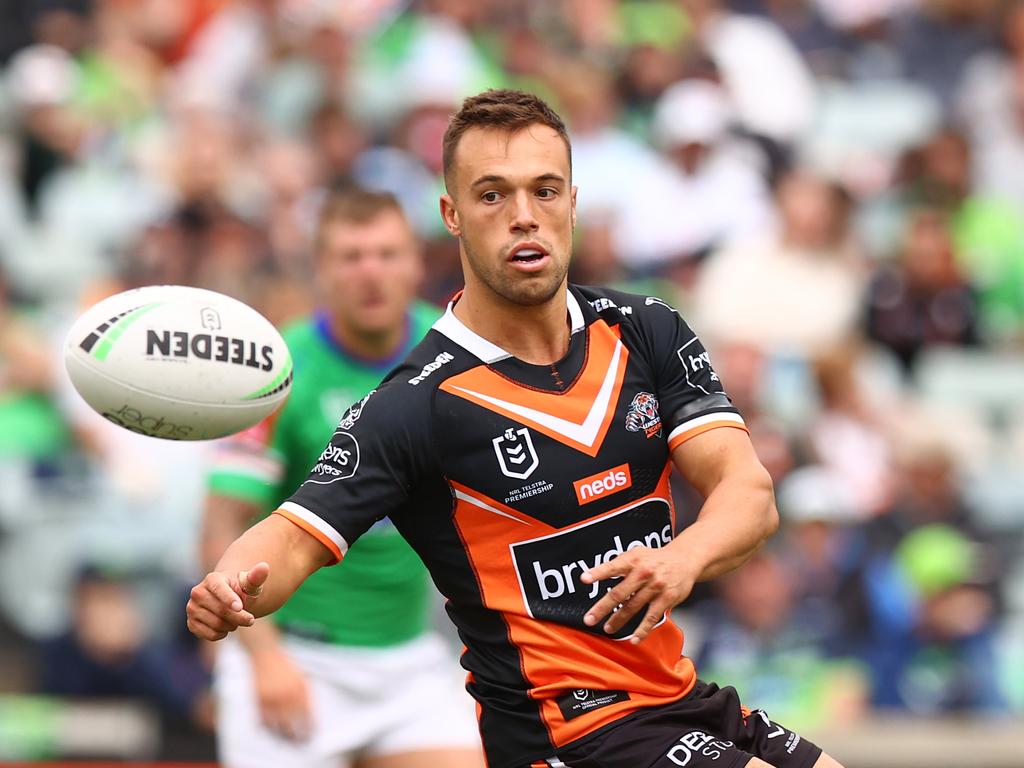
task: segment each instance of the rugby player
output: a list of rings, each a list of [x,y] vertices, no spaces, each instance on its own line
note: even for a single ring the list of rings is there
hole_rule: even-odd
[[[213,570],[194,588],[187,609],[188,625],[200,638],[217,639],[280,607],[309,573],[344,558],[349,546],[386,515],[426,563],[466,646],[467,687],[476,699],[485,754],[491,768],[694,766],[701,768],[837,768],[837,762],[763,713],[742,708],[735,690],[699,681],[670,612],[695,585],[738,566],[776,529],[778,521],[770,479],[753,452],[741,415],[734,409],[699,340],[675,310],[656,297],[569,285],[566,280],[575,218],[569,139],[560,117],[533,95],[503,89],[468,98],[451,121],[444,140],[446,194],[440,199],[444,225],[459,241],[466,287],[420,344],[338,430],[306,481],[279,509],[232,544]],[[706,499],[695,522],[676,535],[668,478],[673,463]],[[358,467],[340,467],[334,457],[343,451],[359,457]]]
[[[230,768],[288,767],[359,768],[476,768],[483,763],[471,698],[458,686],[457,667],[441,639],[429,631],[431,586],[422,562],[385,517],[372,526],[347,555],[344,565],[315,572],[279,612],[238,633],[238,641],[221,646],[215,666],[218,746],[222,763]],[[320,312],[284,331],[297,373],[288,402],[272,419],[222,444],[210,474],[202,537],[203,559],[212,567],[230,543],[255,519],[269,513],[309,474],[346,407],[361,400],[420,341],[441,313],[434,307],[414,300],[422,269],[418,243],[397,201],[389,194],[352,189],[330,195],[322,206],[313,258]],[[347,463],[341,455],[334,462],[343,469]],[[348,418],[359,415],[355,405]]]

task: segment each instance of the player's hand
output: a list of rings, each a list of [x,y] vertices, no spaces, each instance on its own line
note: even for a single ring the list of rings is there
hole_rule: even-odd
[[[186,610],[188,628],[197,637],[208,640],[219,640],[239,627],[253,625],[255,617],[248,609],[262,591],[262,587],[269,575],[269,564],[262,562],[245,571],[240,571],[236,574],[215,571],[207,574],[203,581],[192,588]]]
[[[251,658],[255,684],[255,692],[262,722],[268,729],[285,738],[294,741],[306,741],[312,733],[313,716],[309,688],[305,675],[280,648],[275,647],[253,652]]]
[[[648,609],[629,640],[634,644],[641,642],[663,618],[665,614],[688,597],[697,578],[697,574],[692,572],[664,549],[640,547],[630,550],[607,562],[588,570],[581,575],[581,580],[585,585],[618,577],[622,579],[604,594],[584,615],[584,624],[594,626],[605,620],[603,630],[609,634],[615,634],[646,605]]]

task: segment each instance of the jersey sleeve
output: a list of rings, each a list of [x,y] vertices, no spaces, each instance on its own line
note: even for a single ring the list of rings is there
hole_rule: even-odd
[[[315,537],[333,553],[336,563],[344,557],[349,546],[377,521],[386,517],[406,502],[432,464],[434,452],[431,446],[429,401],[412,395],[402,382],[393,381],[372,392],[345,412],[332,437],[305,481],[276,511]]]
[[[668,436],[669,449],[674,450],[678,445],[708,430],[724,427],[747,429],[743,419],[738,410],[734,407],[710,361],[709,356],[699,338],[674,308],[657,298],[647,297],[637,316],[649,344],[649,352],[657,383],[660,411]]]
[[[219,441],[215,447],[206,482],[208,492],[254,504],[265,512],[279,499],[280,487],[286,467],[283,453],[280,449],[280,427],[277,413],[269,418],[242,432]]]

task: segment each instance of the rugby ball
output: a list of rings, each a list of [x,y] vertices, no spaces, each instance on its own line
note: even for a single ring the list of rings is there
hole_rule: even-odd
[[[270,415],[288,396],[292,380],[292,360],[283,338],[268,320],[243,302],[209,290],[174,285],[145,287],[116,294],[91,307],[74,323],[64,346],[65,365],[74,387],[94,410],[115,424],[135,433],[172,440],[201,440],[221,437],[243,430]]]

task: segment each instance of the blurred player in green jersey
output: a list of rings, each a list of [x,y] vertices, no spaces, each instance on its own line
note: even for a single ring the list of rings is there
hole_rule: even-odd
[[[281,610],[242,632],[219,653],[215,671],[220,755],[227,768],[350,768],[475,768],[483,764],[473,707],[443,641],[429,631],[430,584],[420,559],[385,517],[350,552],[342,566],[314,573]],[[419,246],[396,200],[388,194],[351,190],[330,195],[322,209],[315,250],[315,277],[320,311],[284,332],[294,361],[295,377],[289,401],[271,419],[231,439],[220,448],[210,475],[202,541],[204,563],[210,568],[247,525],[272,511],[315,465],[347,407],[361,400],[421,339],[441,313],[414,298],[423,272]],[[355,453],[337,460],[355,470],[360,457]],[[345,418],[358,419],[358,405]]]

